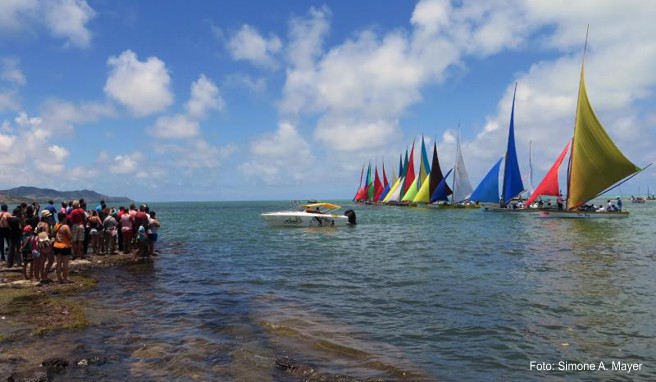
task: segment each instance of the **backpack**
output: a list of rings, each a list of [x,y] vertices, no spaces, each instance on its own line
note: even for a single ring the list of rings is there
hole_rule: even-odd
[[[31,254],[33,248],[32,247],[32,241],[33,237],[29,235],[26,235],[22,240],[21,247],[21,251],[24,255],[27,254]]]
[[[36,230],[37,234],[36,240],[38,248],[41,249],[49,247],[52,245],[52,241],[49,236],[48,232],[45,230],[43,226],[37,226]]]

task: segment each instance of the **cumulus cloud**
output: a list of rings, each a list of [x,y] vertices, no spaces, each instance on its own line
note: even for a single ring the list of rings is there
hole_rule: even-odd
[[[23,184],[37,181],[41,175],[58,175],[65,169],[65,162],[69,155],[67,148],[51,143],[53,131],[47,127],[46,122],[40,117],[32,117],[22,111],[11,121],[3,121],[0,136],[0,168],[11,169],[11,171],[0,171],[0,180],[9,184],[15,184],[17,172],[21,174],[20,180]]]
[[[294,125],[287,122],[281,122],[277,131],[251,143],[250,152],[253,159],[242,164],[239,169],[249,177],[254,177],[269,183],[276,183],[282,175],[289,180],[299,180],[307,177],[307,170],[313,165],[315,158],[307,141],[301,137]]]
[[[109,168],[110,173],[115,174],[131,174],[135,173],[140,170],[140,168],[144,166],[144,161],[145,159],[143,154],[138,152],[134,152],[136,153],[120,155],[115,156]]]
[[[0,62],[0,78],[14,85],[21,86],[26,84],[26,77],[20,69],[20,59],[13,57],[3,58]]]
[[[89,46],[91,41],[91,32],[87,29],[86,25],[97,13],[89,6],[85,0],[51,0],[49,1],[44,1],[43,5],[45,12],[45,21],[48,28],[54,36],[64,38],[69,43],[78,47],[84,48]]]
[[[76,124],[95,122],[103,118],[116,116],[116,112],[114,108],[111,104],[91,101],[75,103],[59,99],[52,98],[45,101],[41,107],[41,115],[49,128],[58,130],[71,132]]]
[[[111,56],[107,62],[110,67],[110,73],[105,85],[104,90],[107,95],[125,106],[136,116],[144,116],[163,111],[173,103],[174,97],[170,89],[170,77],[164,62],[156,57],[150,57],[144,61],[139,61],[135,53],[130,50],[126,50],[117,57]]]
[[[34,30],[43,29],[49,32],[53,37],[64,39],[66,44],[81,48],[89,47],[92,38],[92,34],[87,25],[96,15],[95,10],[89,6],[85,0],[10,0],[0,2],[0,30],[17,33]]]
[[[156,120],[155,125],[148,130],[151,135],[157,138],[174,139],[192,138],[198,136],[200,132],[199,122],[186,115],[180,114],[176,114],[172,116],[164,116],[160,117]]]
[[[19,96],[15,90],[9,90],[5,92],[0,91],[0,112],[9,111],[17,111],[20,109]]]
[[[189,116],[198,119],[203,119],[210,110],[217,110],[222,111],[225,107],[225,103],[219,92],[219,88],[209,79],[203,74],[201,74],[198,80],[192,84],[191,97],[185,106]]]
[[[152,137],[167,139],[183,139],[194,138],[200,135],[200,121],[204,119],[211,110],[224,110],[225,106],[225,102],[221,96],[219,89],[212,80],[201,74],[198,79],[192,83],[190,98],[185,105],[186,113],[184,114],[165,115],[158,118],[153,126],[146,130]]]
[[[243,60],[248,61],[257,66],[268,68],[273,68],[277,67],[275,56],[280,50],[282,45],[280,40],[276,35],[271,35],[268,39],[264,37],[252,26],[244,24],[237,33],[236,33],[226,42],[226,47],[234,60]]]
[[[259,94],[266,92],[267,88],[267,83],[266,79],[262,77],[256,78],[244,73],[234,73],[226,77],[225,84],[230,87],[239,88],[243,88],[253,93]]]

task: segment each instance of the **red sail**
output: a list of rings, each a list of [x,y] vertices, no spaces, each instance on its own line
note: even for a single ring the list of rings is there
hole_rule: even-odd
[[[376,165],[375,173],[374,190],[374,194],[373,201],[377,202],[380,198],[380,196],[384,188],[382,184],[377,170],[377,166]]]
[[[414,168],[413,161],[414,163],[414,142],[413,142],[410,155],[409,157],[408,168],[403,186],[402,193],[402,195],[406,195],[405,194],[412,184],[412,183],[415,179]]]
[[[536,188],[531,196],[527,200],[525,204],[528,205],[532,204],[537,197],[542,195],[555,196],[559,196],[560,192],[559,184],[558,179],[558,171],[561,164],[569,148],[570,143],[568,143],[559,156],[555,162],[549,170],[542,181]]]

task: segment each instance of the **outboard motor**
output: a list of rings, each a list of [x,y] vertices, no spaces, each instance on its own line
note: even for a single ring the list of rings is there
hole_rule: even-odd
[[[356,220],[356,216],[355,212],[351,209],[344,211],[344,215],[348,217],[348,223],[351,225],[355,225],[357,224]]]

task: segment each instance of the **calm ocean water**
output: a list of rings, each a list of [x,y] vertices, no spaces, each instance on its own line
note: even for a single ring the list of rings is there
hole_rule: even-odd
[[[44,358],[64,348],[77,355],[102,354],[108,357],[106,365],[72,370],[62,380],[268,381],[297,380],[273,367],[276,359],[286,355],[320,372],[389,380],[484,381],[499,380],[656,380],[656,307],[654,216],[656,202],[624,205],[633,214],[627,219],[595,221],[540,220],[532,214],[484,213],[478,210],[454,210],[344,205],[357,211],[358,226],[333,229],[309,228],[276,229],[266,226],[259,213],[290,208],[289,202],[223,202],[219,203],[164,203],[152,205],[161,221],[161,255],[154,265],[97,271],[98,288],[79,297],[89,302],[93,325],[83,331],[60,333],[29,340],[41,344]],[[605,364],[607,371],[557,371],[559,362]],[[643,363],[639,372],[612,371],[612,362]],[[530,370],[530,362],[553,364],[554,371]]]

